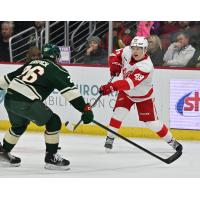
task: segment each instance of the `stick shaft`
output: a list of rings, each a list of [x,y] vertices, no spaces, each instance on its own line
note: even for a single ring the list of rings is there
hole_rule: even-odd
[[[165,159],[157,155],[141,146],[132,141],[121,135],[112,130],[100,123],[94,120],[93,119],[93,123],[106,130],[112,133],[117,136],[123,140],[124,140],[129,143],[135,146],[143,151],[160,160],[163,162],[164,162],[168,164],[169,164],[177,159],[181,156],[182,152],[177,152],[171,156],[169,158]]]
[[[92,107],[94,107],[103,95],[104,94],[100,94],[98,97],[91,106]],[[74,127],[73,131],[75,131],[78,126],[79,126],[82,121],[82,119],[80,119],[76,125]],[[114,76],[112,76],[108,83],[109,83],[113,80]]]

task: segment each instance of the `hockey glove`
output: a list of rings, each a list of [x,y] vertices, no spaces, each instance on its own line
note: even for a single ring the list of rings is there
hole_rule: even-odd
[[[92,112],[90,104],[86,104],[84,108],[84,110],[82,114],[81,118],[84,124],[88,124],[92,122],[94,117],[93,112]]]
[[[121,72],[121,65],[118,61],[117,57],[110,57],[109,60],[110,74],[112,76],[119,76],[119,75]]]
[[[100,94],[104,95],[108,95],[113,92],[117,90],[114,85],[113,83],[109,83],[105,85],[103,85],[101,86],[99,92]]]

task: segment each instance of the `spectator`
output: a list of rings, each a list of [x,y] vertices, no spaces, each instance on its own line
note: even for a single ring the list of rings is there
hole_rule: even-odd
[[[86,50],[86,54],[84,58],[84,61],[82,61],[86,64],[107,64],[107,55],[106,51],[101,48],[100,46],[101,42],[100,38],[96,36],[92,36],[88,41],[88,43],[89,47]]]
[[[125,28],[123,22],[118,21],[114,21],[113,24],[113,50],[117,49],[122,48],[123,44],[122,43],[122,37],[124,36]]]
[[[13,35],[14,29],[14,23],[12,22],[7,21],[6,23],[6,21],[1,24],[1,29],[0,46],[0,61],[4,61],[8,62],[10,61],[9,44],[9,38]]]
[[[40,47],[40,35],[41,31],[45,28],[45,21],[36,21],[35,20],[34,25],[37,30],[38,36],[38,41]],[[35,35],[32,35],[29,39],[28,43],[32,46],[35,46],[36,42],[36,40]]]
[[[123,37],[125,32],[125,28],[123,22],[119,21],[113,21],[113,50],[115,50],[121,48],[121,45],[125,45],[121,43],[127,43],[126,42],[127,38],[124,39],[125,41],[123,42]],[[104,36],[103,38],[104,48],[105,49],[107,50],[108,48],[108,40],[109,36],[108,31]]]
[[[179,29],[179,24],[175,21],[164,21],[166,22],[162,22],[160,28],[160,34],[170,34],[178,31]]]
[[[153,21],[141,21],[138,23],[136,36],[141,36],[148,37],[150,36],[150,32],[152,27],[154,23]]]
[[[154,21],[154,22],[151,28],[150,33],[152,35],[159,35],[160,33],[160,22],[158,21]]]
[[[161,40],[163,51],[166,51],[169,46],[172,42],[172,37],[173,33],[179,32],[178,31],[180,28],[178,23],[174,21],[164,21],[166,22],[161,22],[160,28],[159,31],[160,29],[160,34],[159,36]]]
[[[176,42],[172,43],[168,48],[164,56],[164,62],[163,66],[177,66],[182,67],[186,66],[191,58],[193,57],[195,50],[190,44],[189,41],[189,35],[185,32],[181,32],[177,35],[176,40]]]
[[[196,23],[197,24],[193,24],[193,25],[190,29],[190,42],[193,47],[198,49],[199,47],[200,49],[200,25]]]
[[[177,32],[171,33],[171,42],[175,42],[177,37],[177,33],[178,34],[181,32],[186,32],[190,37],[191,38],[192,33],[191,28],[191,24],[190,26],[191,22],[189,21],[178,21],[177,24],[178,22],[177,28],[178,28]]]
[[[35,59],[40,59],[41,57],[40,53],[40,49],[36,47],[31,47],[28,51],[26,55],[26,62],[28,62]]]
[[[126,30],[125,28],[124,35],[120,38],[122,39],[118,38],[118,44],[119,48],[124,48],[124,47],[129,45],[132,40],[131,34],[130,36],[131,31],[128,27]]]
[[[198,43],[199,44],[198,47],[195,52],[193,56],[189,62],[188,62],[187,66],[190,67],[200,67],[200,44]]]
[[[185,31],[191,28],[190,25],[190,21],[179,21],[178,23],[181,30],[184,31]]]
[[[150,57],[152,62],[154,66],[162,66],[163,64],[163,55],[162,46],[160,38],[156,35],[151,35],[147,38],[148,40],[148,50],[147,52]]]

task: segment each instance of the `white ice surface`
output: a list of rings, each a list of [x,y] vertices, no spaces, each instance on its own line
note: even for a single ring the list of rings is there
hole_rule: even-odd
[[[82,178],[112,178],[132,178],[136,177],[141,178],[173,178],[200,177],[200,141],[181,141],[184,148],[183,155],[175,162],[169,165],[162,162],[122,140],[118,138],[116,139],[114,148],[112,152],[108,154],[105,151],[103,145],[104,145],[105,137],[99,136],[88,136],[73,134],[75,135],[61,135],[60,142],[61,149],[60,154],[65,158],[70,160],[71,164],[71,169],[68,171],[52,171],[44,169],[44,155],[45,151],[44,138],[42,133],[38,134],[26,133],[20,139],[14,150],[12,152],[13,155],[19,156],[22,160],[21,167],[11,168],[0,167],[0,177],[13,177],[11,178],[22,177],[31,178],[36,177],[43,178],[47,177],[52,178],[56,177],[59,178],[75,178],[73,177]],[[138,139],[130,138],[130,139],[158,155],[165,158],[169,156],[174,152],[171,147],[161,140],[145,139]],[[2,131],[0,134],[0,141],[2,141],[4,135]]]

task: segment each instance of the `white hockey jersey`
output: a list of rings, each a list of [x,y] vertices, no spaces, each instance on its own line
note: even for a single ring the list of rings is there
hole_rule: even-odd
[[[123,78],[129,85],[129,89],[124,91],[130,99],[134,101],[134,102],[138,102],[143,101],[147,99],[152,98],[153,90],[152,79],[153,71],[154,69],[153,64],[149,56],[147,54],[142,60],[138,61],[135,61],[132,57],[132,52],[131,48],[128,46],[123,49],[116,50],[111,56],[117,56],[118,58],[118,62],[120,62],[122,66],[122,70]]]

